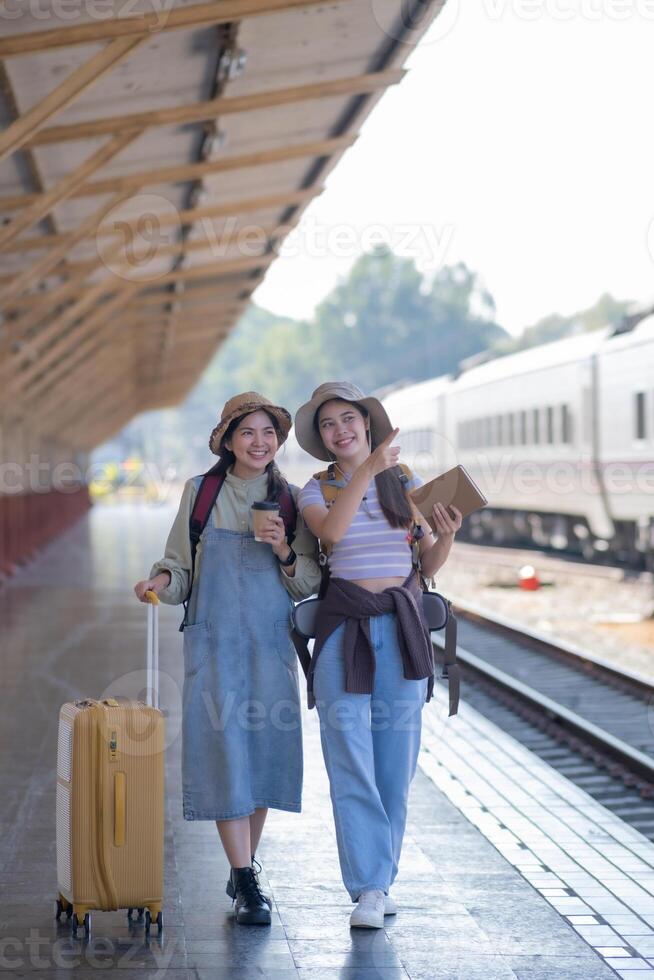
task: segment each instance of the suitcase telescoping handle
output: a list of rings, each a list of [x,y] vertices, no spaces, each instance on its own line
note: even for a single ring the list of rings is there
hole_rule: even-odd
[[[146,682],[147,686],[146,699],[148,705],[158,709],[159,705],[159,649],[158,626],[159,600],[157,594],[150,590],[145,593],[147,600],[147,669]]]

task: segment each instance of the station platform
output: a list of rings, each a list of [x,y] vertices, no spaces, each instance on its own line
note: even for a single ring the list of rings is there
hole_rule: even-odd
[[[465,704],[465,688],[459,715],[448,720],[443,683],[425,712],[420,767],[413,784],[400,874],[392,892],[400,908],[381,931],[349,930],[351,903],[340,880],[327,779],[321,755],[316,711],[305,711],[305,779],[302,814],[271,811],[258,856],[264,867],[262,881],[274,899],[272,927],[237,927],[224,889],[228,869],[213,822],[184,822],[181,807],[180,730],[182,671],[180,607],[161,607],[161,702],[167,712],[166,803],[164,934],[145,939],[142,925],[128,923],[124,913],[94,913],[91,940],[72,939],[68,924],[55,922],[55,771],[58,708],[67,699],[137,693],[144,687],[145,607],[137,602],[131,588],[161,553],[173,514],[169,508],[97,507],[1,589],[3,708],[1,714],[0,853],[3,902],[0,911],[0,977],[97,978],[103,970],[127,980],[253,980],[377,980],[598,980],[654,974],[654,846]]]

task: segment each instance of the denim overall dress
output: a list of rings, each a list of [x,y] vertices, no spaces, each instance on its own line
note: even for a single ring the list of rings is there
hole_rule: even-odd
[[[296,653],[290,639],[290,612],[293,604],[280,579],[279,564],[269,544],[256,542],[252,534],[216,528],[209,522],[202,535],[202,562],[199,576],[195,580],[189,608],[189,624],[183,631],[184,669],[182,743],[183,816],[187,820],[225,820],[249,815],[260,806],[296,812],[300,812],[303,769],[301,714]]]

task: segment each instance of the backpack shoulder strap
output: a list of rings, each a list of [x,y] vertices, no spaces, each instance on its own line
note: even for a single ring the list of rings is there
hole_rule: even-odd
[[[202,476],[189,519],[189,531],[191,550],[191,567],[188,592],[183,602],[184,610],[184,617],[179,629],[182,633],[188,621],[188,607],[193,585],[197,548],[203,531],[207,524],[221,488],[224,482],[224,473],[217,472],[218,464]]]
[[[192,543],[195,539],[196,548],[200,537],[205,527],[224,481],[224,474],[217,472],[215,467],[203,475],[195,498],[189,522],[189,531]]]
[[[297,520],[297,508],[290,488],[286,488],[281,493],[279,498],[280,510],[280,515],[284,522],[287,542],[291,545],[295,536]]]
[[[337,497],[340,490],[345,486],[345,482],[336,478],[334,465],[330,463],[329,468],[312,475],[318,481],[325,504],[327,508],[331,507]],[[318,597],[323,598],[326,592],[329,580],[329,572],[328,557],[332,549],[319,541],[320,547],[319,563],[321,574],[321,582]]]

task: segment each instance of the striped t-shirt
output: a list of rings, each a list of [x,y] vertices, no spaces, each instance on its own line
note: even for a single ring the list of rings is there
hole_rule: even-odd
[[[371,578],[401,577],[405,578],[411,570],[411,550],[406,529],[391,527],[385,517],[378,501],[376,485],[373,479],[344,537],[333,545],[329,558],[329,567],[332,575],[350,580]],[[313,477],[298,494],[298,506],[301,512],[308,506],[325,503],[319,481]],[[415,475],[405,486],[409,491],[422,485],[422,480]],[[344,478],[349,481],[349,474]]]

